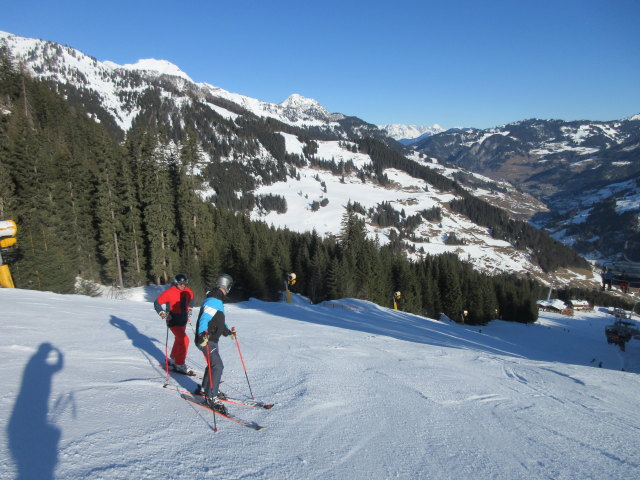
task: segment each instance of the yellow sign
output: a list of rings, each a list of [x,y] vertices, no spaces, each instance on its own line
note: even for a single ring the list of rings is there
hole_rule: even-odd
[[[17,232],[17,224],[12,220],[4,220],[0,222],[0,249],[7,248],[15,244],[16,242],[15,236]],[[8,265],[4,264],[1,254],[0,257],[0,287],[9,288],[15,288]]]
[[[15,288],[10,272],[8,265],[0,265],[0,287],[7,288]]]
[[[0,237],[14,237],[17,232],[17,227],[16,223],[12,220],[5,220],[0,222]]]
[[[0,248],[7,248],[14,245],[16,242],[16,238],[12,237],[8,237],[10,238],[4,238],[0,239]]]

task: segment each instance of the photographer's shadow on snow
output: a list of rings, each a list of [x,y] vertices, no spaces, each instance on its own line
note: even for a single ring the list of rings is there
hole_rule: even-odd
[[[62,370],[64,363],[64,356],[60,350],[49,343],[42,343],[28,362],[24,370],[22,384],[7,426],[8,445],[16,467],[18,480],[36,479],[43,480],[53,479],[56,466],[58,462],[58,446],[61,436],[60,429],[48,421],[49,411],[49,402],[54,374]]]

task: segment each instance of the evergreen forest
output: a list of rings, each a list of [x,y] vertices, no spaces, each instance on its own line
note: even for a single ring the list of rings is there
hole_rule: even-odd
[[[199,301],[216,275],[225,271],[236,280],[231,300],[252,298],[278,300],[289,272],[296,272],[298,281],[292,289],[316,302],[347,297],[362,298],[391,308],[393,292],[402,291],[400,309],[438,319],[442,312],[453,320],[481,324],[498,317],[527,323],[537,320],[536,300],[542,296],[541,286],[531,280],[508,275],[490,277],[480,273],[454,255],[427,256],[418,261],[411,261],[393,244],[382,247],[366,237],[365,222],[354,207],[344,213],[341,236],[325,239],[313,232],[301,234],[249,220],[243,212],[203,195],[214,186],[219,193],[230,171],[211,167],[201,172],[202,146],[193,130],[185,128],[177,139],[158,125],[139,122],[120,140],[76,105],[72,106],[42,82],[33,80],[0,53],[0,219],[14,219],[18,225],[18,244],[2,252],[3,259],[10,265],[16,287],[66,293],[91,293],[90,281],[117,288],[168,283],[176,273],[185,272]],[[286,155],[275,136],[255,137],[282,156]],[[276,197],[257,199],[266,209],[287,209]],[[375,153],[379,143],[364,141],[357,148]],[[425,169],[422,174],[434,182],[449,182]],[[286,175],[286,164],[278,161],[276,175]],[[384,181],[382,170],[370,174]],[[424,212],[437,218],[440,212]]]

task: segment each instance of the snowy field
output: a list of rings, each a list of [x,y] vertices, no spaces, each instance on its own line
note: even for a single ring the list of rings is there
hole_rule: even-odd
[[[235,326],[255,398],[277,404],[269,411],[231,405],[231,412],[267,427],[259,433],[217,417],[218,433],[213,432],[213,413],[183,401],[176,391],[163,387],[166,327],[155,313],[151,303],[158,291],[133,290],[125,301],[13,289],[0,289],[1,336],[0,479],[269,479],[622,479],[640,478],[640,341],[632,339],[624,353],[606,342],[603,329],[614,319],[603,311],[577,314],[574,318],[544,313],[535,325],[495,322],[480,328],[440,322],[349,299],[311,306],[297,296],[293,304],[252,301],[227,305],[228,325]],[[222,388],[227,394],[247,398],[250,393],[234,341],[222,338],[221,349],[226,366]],[[169,387],[194,389],[195,379],[174,374]],[[192,346],[187,362],[202,372],[202,355]]]

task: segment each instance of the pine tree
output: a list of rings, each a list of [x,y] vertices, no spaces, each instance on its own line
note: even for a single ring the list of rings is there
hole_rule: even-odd
[[[116,190],[120,206],[119,216],[121,227],[119,242],[124,281],[126,286],[136,286],[144,284],[147,279],[142,221],[137,189],[132,168],[132,159],[125,151],[121,151],[115,157],[116,183]]]
[[[324,279],[327,275],[328,260],[323,250],[317,249],[313,254],[310,260],[310,265],[306,275],[309,277],[306,281],[307,288],[305,292],[312,301],[316,303],[325,299],[327,294],[326,292]]]
[[[115,182],[116,175],[112,168],[112,163],[107,161],[103,165],[99,177],[97,193],[97,203],[96,214],[99,224],[99,247],[104,258],[103,275],[110,283],[117,283],[120,288],[124,288],[124,278],[121,257],[120,239],[124,230],[120,213],[123,209],[120,198],[117,194]]]
[[[0,141],[0,220],[9,219],[15,214],[16,209],[15,185],[10,174],[10,168],[6,159],[4,159],[7,152]]]
[[[462,295],[459,277],[454,270],[454,262],[447,258],[445,268],[441,269],[440,274],[439,283],[440,295],[442,303],[442,310],[447,316],[453,320],[458,321],[463,310],[462,300]]]
[[[327,292],[328,299],[337,299],[342,297],[342,287],[341,289],[342,282],[340,264],[339,259],[335,257],[330,261],[327,273],[325,283],[325,288]]]
[[[172,187],[172,180],[171,157],[157,135],[143,134],[141,144],[136,153],[140,155],[136,159],[137,169],[136,173],[141,208],[143,229],[145,234],[148,270],[155,283],[168,283],[170,278],[176,273],[174,269],[177,265],[178,251],[175,215],[175,193]]]

